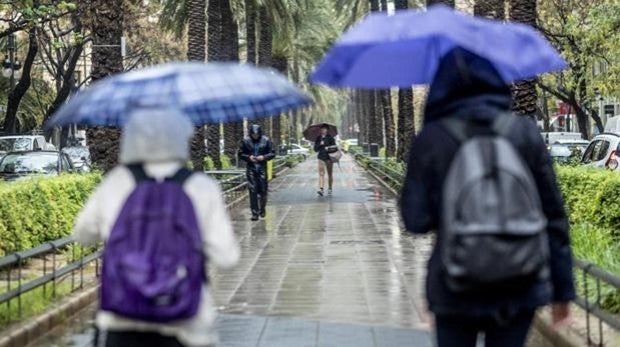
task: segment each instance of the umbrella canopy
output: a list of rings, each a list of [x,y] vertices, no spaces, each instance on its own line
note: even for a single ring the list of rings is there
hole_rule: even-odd
[[[442,57],[454,48],[463,48],[491,62],[506,83],[532,77],[539,74],[566,68],[566,63],[556,50],[534,29],[526,25],[489,20],[466,15],[442,5],[430,7],[426,12],[413,10],[399,11],[392,16],[382,13],[371,15],[345,33],[331,49],[310,78],[312,82],[323,83],[336,87],[378,88],[401,87],[409,87],[416,84],[427,84],[431,82]]]
[[[78,93],[59,109],[47,125],[47,127],[70,124],[82,124],[100,126],[123,126],[130,114],[137,109],[153,108],[151,109],[171,108],[178,109],[188,116],[195,125],[237,121],[275,115],[310,104],[312,100],[279,73],[271,70],[233,63],[171,63],[112,76],[94,84],[86,90]]]
[[[320,124],[315,124],[311,125],[306,129],[304,130],[303,134],[305,139],[309,141],[314,142],[320,134],[321,127],[325,125],[329,126],[328,127],[328,134],[334,137],[338,135],[337,127],[334,125],[326,123],[318,123]]]

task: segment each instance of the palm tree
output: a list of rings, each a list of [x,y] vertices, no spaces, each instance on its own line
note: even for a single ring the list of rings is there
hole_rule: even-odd
[[[221,61],[226,60],[226,55],[223,49],[222,20],[223,22],[223,11],[226,6],[230,7],[229,0],[210,0],[207,11],[208,33],[208,52],[207,61]],[[212,159],[216,169],[221,169],[222,165],[220,155],[221,124],[214,124],[207,127],[207,155]]]
[[[246,36],[247,63],[255,65],[257,63],[256,58],[256,30],[257,12],[255,0],[245,0],[245,14]]]
[[[505,0],[476,0],[474,7],[474,16],[485,17],[498,20],[505,20]]]
[[[124,0],[94,0],[83,10],[87,15],[93,43],[120,43],[123,33],[124,11]],[[93,164],[102,170],[107,171],[114,167],[118,161],[120,131],[116,129],[104,128],[90,128],[87,132],[88,143]],[[123,72],[123,61],[119,47],[98,46],[92,48],[92,68],[91,75],[92,81],[96,81],[116,73]]]
[[[222,7],[222,35],[221,35],[223,50],[227,61],[239,61],[239,47],[238,26],[233,14],[230,3],[226,4],[229,1],[225,1]],[[234,122],[223,124],[224,132],[224,152],[232,161],[236,156],[236,154],[239,143],[242,141],[244,132],[243,125],[243,121],[239,122]]]
[[[525,80],[516,82],[513,86],[513,109],[516,113],[535,118],[538,95],[535,80]],[[537,20],[537,4],[536,0],[511,0],[510,3],[510,13],[509,11],[510,20],[523,23],[535,27]]]
[[[413,96],[413,90],[410,88],[399,88],[398,103],[398,119],[397,138],[398,142],[397,153],[397,159],[404,162],[408,160],[408,152],[411,144],[411,140],[415,133],[415,126]],[[395,0],[395,8],[398,10],[403,10],[408,8],[408,0]]]
[[[443,4],[451,7],[455,7],[455,0],[427,0],[427,6],[430,6],[436,4]]]
[[[205,24],[206,20],[205,11],[206,13],[206,0],[186,0],[185,3],[187,7],[187,19],[188,25],[187,40],[188,44],[187,55],[189,61],[195,61],[204,62],[206,58],[205,48],[206,44],[205,38],[206,30]],[[204,171],[204,159],[206,155],[205,151],[204,132],[204,127],[197,127],[191,142],[191,159],[193,167],[195,171]]]
[[[258,18],[260,27],[259,32],[258,59],[258,65],[265,67],[272,67],[273,41],[273,18],[270,14],[269,9],[265,3],[259,7]],[[271,127],[271,120],[268,118],[263,118],[258,121],[266,135],[272,138]]]

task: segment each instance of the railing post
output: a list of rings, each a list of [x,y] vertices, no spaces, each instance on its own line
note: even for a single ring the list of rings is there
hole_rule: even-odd
[[[18,307],[18,319],[21,319],[22,315],[22,302],[21,298],[22,292],[21,294],[22,280],[22,258],[20,254],[19,253],[15,253],[16,258],[17,256],[18,274],[18,284],[17,289],[18,293],[17,297]]]

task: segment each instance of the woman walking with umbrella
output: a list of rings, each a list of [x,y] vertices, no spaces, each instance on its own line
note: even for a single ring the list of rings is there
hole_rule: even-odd
[[[306,138],[310,140],[314,137],[314,149],[318,154],[319,189],[316,193],[320,196],[324,196],[325,175],[327,171],[328,181],[328,194],[331,195],[333,188],[333,162],[329,154],[338,151],[337,145],[334,137],[337,135],[337,128],[332,125],[324,123],[311,126],[304,132]]]

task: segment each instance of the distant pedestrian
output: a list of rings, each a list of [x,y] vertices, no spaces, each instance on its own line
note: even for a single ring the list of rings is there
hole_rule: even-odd
[[[96,318],[97,336],[96,346],[122,347],[171,346],[213,346],[218,342],[214,326],[216,316],[216,305],[211,295],[207,272],[207,262],[226,268],[235,265],[240,255],[221,190],[217,183],[205,174],[192,172],[184,167],[189,158],[189,142],[194,128],[188,118],[174,110],[135,111],[124,128],[121,141],[120,165],[107,174],[78,216],[75,227],[75,238],[84,245],[104,241],[104,248],[99,311]]]
[[[325,176],[327,172],[328,184],[328,194],[331,195],[333,191],[333,162],[330,157],[330,153],[338,152],[338,149],[335,138],[328,133],[330,125],[324,124],[320,128],[320,135],[315,139],[314,149],[318,154],[319,189],[316,193],[320,196],[324,196]]]
[[[435,313],[438,347],[475,347],[479,335],[483,336],[486,347],[523,347],[536,309],[551,302],[553,323],[560,324],[569,317],[569,303],[575,296],[567,218],[549,154],[534,122],[529,118],[510,115],[511,90],[489,62],[465,50],[455,49],[443,58],[431,86],[426,107],[424,127],[412,143],[406,178],[402,192],[401,209],[406,228],[413,233],[437,232],[437,240],[429,263],[426,291],[430,310]]]
[[[247,163],[246,174],[248,182],[248,187],[250,195],[250,204],[253,221],[257,221],[260,215],[263,219],[266,215],[266,207],[268,200],[268,189],[267,162],[274,159],[276,155],[271,141],[267,136],[263,135],[262,129],[259,125],[255,124],[250,126],[248,137],[242,141],[238,154],[239,158]]]

